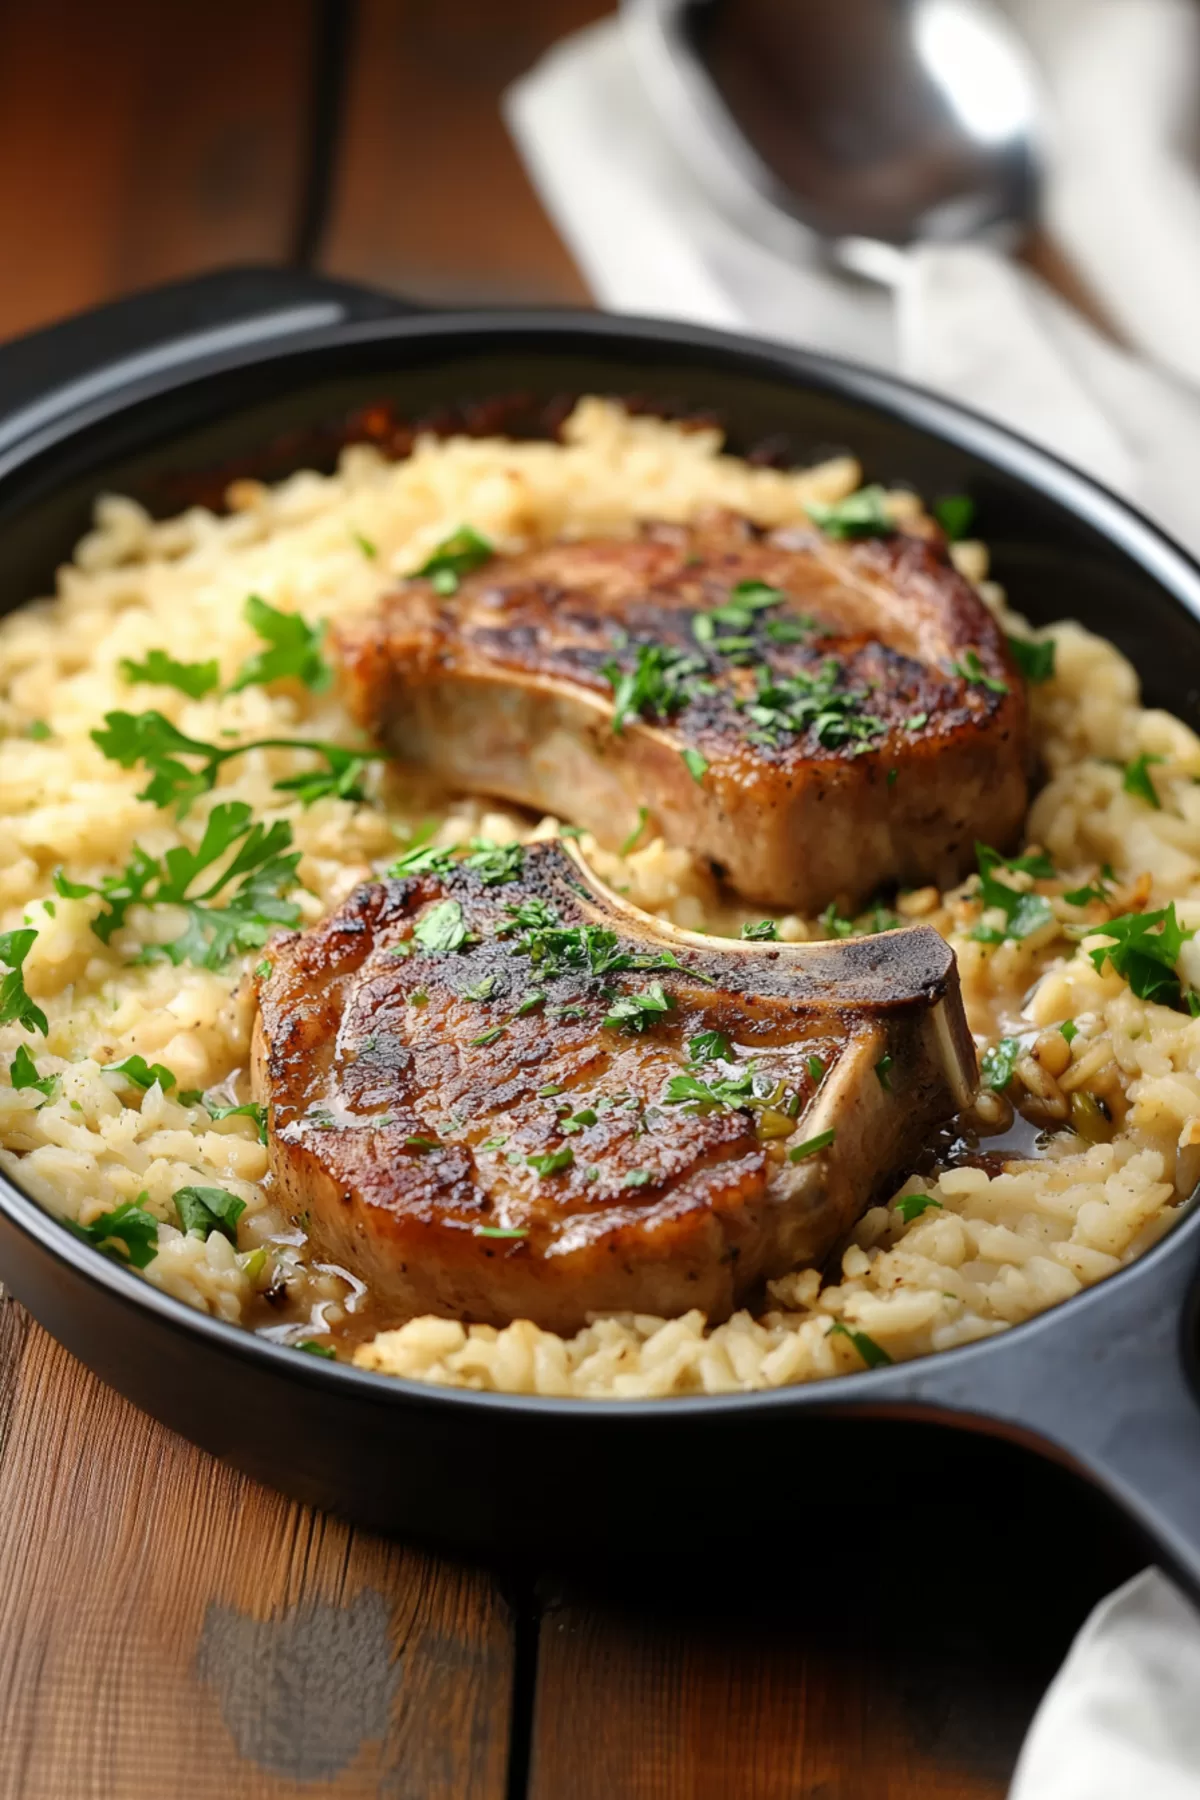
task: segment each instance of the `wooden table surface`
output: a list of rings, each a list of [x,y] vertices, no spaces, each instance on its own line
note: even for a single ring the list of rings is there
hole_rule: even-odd
[[[648,1565],[617,1570],[604,1563],[604,1533],[565,1469],[546,1471],[580,1515],[581,1559],[570,1569],[470,1565],[369,1534],[285,1500],[223,1467],[109,1393],[9,1300],[0,1300],[0,1800],[596,1800],[991,1800],[1004,1794],[1020,1740],[1045,1684],[1091,1601],[1138,1564],[1138,1551],[1108,1512],[1069,1478],[1022,1458],[1007,1475],[1002,1510],[969,1481],[902,1518],[875,1516],[868,1495],[851,1496],[837,1532],[798,1515],[794,1542],[758,1544],[753,1519],[714,1521],[711,1557],[701,1566],[670,1562],[670,1521],[647,1521]],[[551,41],[609,9],[592,0],[179,0],[169,9],[148,0],[0,0],[0,338],[147,284],[234,261],[282,262],[312,250],[320,267],[427,298],[584,300],[580,280],[528,187],[496,112],[497,94]],[[349,41],[348,75],[326,218],[313,203],[314,99],[340,29]]]

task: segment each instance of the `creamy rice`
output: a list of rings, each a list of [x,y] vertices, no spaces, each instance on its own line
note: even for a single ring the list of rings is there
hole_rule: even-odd
[[[855,489],[860,470],[844,457],[803,473],[755,468],[723,454],[717,431],[680,429],[591,399],[577,406],[561,445],[472,439],[422,440],[403,463],[352,446],[331,478],[305,471],[274,488],[235,482],[224,516],[197,509],[158,524],[131,500],[104,497],[56,592],[0,623],[0,929],[35,928],[25,984],[48,1018],[48,1037],[12,1024],[0,1028],[0,1071],[26,1046],[52,1093],[0,1084],[0,1165],[53,1213],[84,1226],[140,1195],[160,1226],[145,1278],[193,1305],[289,1341],[342,1339],[360,1366],[437,1383],[555,1394],[636,1396],[769,1387],[862,1367],[853,1336],[829,1328],[840,1321],[898,1360],[996,1333],[1111,1273],[1159,1237],[1200,1177],[1200,1019],[1137,998],[1109,965],[1099,974],[1085,952],[1108,916],[1176,901],[1184,925],[1200,926],[1200,740],[1178,719],[1140,706],[1136,674],[1113,646],[1068,622],[1033,635],[1056,640],[1055,677],[1031,689],[1036,737],[1047,778],[1030,811],[1028,840],[1049,852],[1061,878],[1009,877],[1048,896],[1053,917],[1022,942],[978,943],[978,883],[900,896],[900,913],[935,925],[955,945],[976,1044],[1021,1037],[1015,1078],[1027,1112],[1060,1130],[1037,1160],[935,1168],[865,1215],[842,1254],[839,1280],[801,1269],[770,1286],[766,1311],[707,1330],[703,1316],[600,1318],[568,1341],[521,1321],[502,1331],[422,1318],[362,1342],[359,1285],[330,1266],[309,1265],[303,1227],[273,1197],[255,1123],[243,1115],[213,1121],[209,1107],[245,1099],[251,1007],[244,975],[253,953],[218,971],[133,958],[184,929],[178,908],[134,906],[107,945],[92,930],[100,901],[55,894],[54,870],[81,884],[119,874],[138,844],[157,857],[179,843],[195,849],[214,804],[245,800],[263,822],[288,821],[300,856],[302,922],[316,921],[432,818],[438,840],[531,838],[556,831],[482,799],[448,799],[378,763],[367,769],[364,802],[325,797],[304,810],[272,785],[314,764],[311,754],[272,748],[233,758],[183,821],[137,797],[147,776],[106,759],[89,737],[108,711],[156,708],[190,737],[224,745],[255,737],[311,737],[355,747],[360,740],[338,700],[289,680],[194,700],[170,687],[128,684],[119,663],[161,648],[183,662],[219,655],[223,685],[262,644],[242,614],[249,593],[315,623],[360,611],[463,522],[507,552],[564,535],[626,530],[643,518],[682,520],[717,504],[774,526]],[[687,927],[735,933],[749,914],[683,852],[653,841],[620,858],[582,841],[598,872],[640,906]],[[195,1185],[220,1188],[244,1202],[236,1239],[182,1233],[173,1195]],[[137,1054],[172,1071],[176,1084],[142,1091],[103,1067]],[[967,543],[955,555],[1014,632],[1028,631],[987,581],[983,546]],[[1061,897],[1109,863],[1116,886],[1108,901],[1075,906]],[[1159,809],[1125,788],[1121,765],[1150,754]],[[783,916],[779,935],[793,942],[824,935],[820,921]],[[1200,937],[1181,952],[1180,975],[1200,987]],[[1009,1103],[987,1095],[976,1124],[1004,1125]],[[177,1097],[204,1089],[211,1106]]]

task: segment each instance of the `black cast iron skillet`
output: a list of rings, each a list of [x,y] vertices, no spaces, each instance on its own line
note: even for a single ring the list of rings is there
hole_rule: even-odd
[[[782,1392],[624,1404],[562,1401],[443,1391],[326,1364],[195,1313],[77,1241],[11,1183],[0,1180],[0,1275],[43,1324],[114,1387],[197,1443],[301,1499],[455,1546],[553,1553],[597,1532],[610,1551],[656,1539],[678,1548],[712,1541],[718,1521],[735,1537],[796,1529],[798,1510],[866,1494],[887,1519],[931,1466],[952,1491],[971,1464],[959,1427],[1020,1440],[1088,1475],[1122,1505],[1170,1566],[1200,1595],[1200,1413],[1194,1393],[1199,1209],[1134,1266],[1008,1334],[930,1359]],[[636,394],[718,413],[737,448],[777,438],[798,461],[836,446],[854,448],[874,479],[909,482],[928,495],[970,491],[1012,600],[1037,621],[1073,614],[1121,645],[1140,669],[1150,701],[1200,723],[1200,570],[1143,519],[1083,477],[1002,429],[902,383],[819,357],[683,327],[566,313],[417,314],[362,289],[279,273],[244,271],[138,297],[0,350],[0,604],[9,607],[45,589],[83,528],[97,489],[153,496],[167,478],[230,461],[252,464],[259,446],[384,399],[408,416],[522,389],[537,401],[590,391]]]

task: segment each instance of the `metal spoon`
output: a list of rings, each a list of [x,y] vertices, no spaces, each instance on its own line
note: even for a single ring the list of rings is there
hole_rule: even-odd
[[[988,0],[623,0],[623,16],[633,56],[662,121],[694,172],[724,209],[771,247],[811,260],[818,254],[890,285],[902,278],[905,249],[919,242],[977,240],[1012,245],[1034,214],[1037,199],[1039,106],[1034,74],[1016,34]]]

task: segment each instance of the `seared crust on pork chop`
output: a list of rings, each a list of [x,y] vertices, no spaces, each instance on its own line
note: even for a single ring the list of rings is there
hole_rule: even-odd
[[[323,1254],[368,1280],[384,1326],[426,1312],[500,1325],[520,1316],[568,1333],[596,1312],[634,1310],[675,1316],[696,1305],[719,1321],[765,1279],[826,1257],[888,1176],[911,1161],[929,1129],[969,1101],[976,1072],[951,950],[928,928],[802,946],[714,939],[670,928],[618,900],[559,842],[463,863],[427,852],[423,872],[362,885],[336,914],[312,929],[271,942],[253,1051],[255,1096],[268,1106],[270,1155],[275,1181]]]
[[[816,912],[833,900],[856,906],[887,883],[951,885],[970,870],[977,838],[1004,849],[1018,831],[1026,810],[1028,744],[1025,693],[1000,629],[973,588],[953,569],[942,543],[901,532],[854,542],[835,542],[810,525],[763,534],[744,521],[723,516],[696,527],[658,526],[635,538],[566,543],[488,562],[448,594],[417,578],[383,600],[376,615],[341,628],[339,649],[351,711],[404,762],[429,769],[451,785],[500,795],[583,825],[606,847],[619,846],[647,807],[649,829],[707,859],[736,890],[755,902]]]

